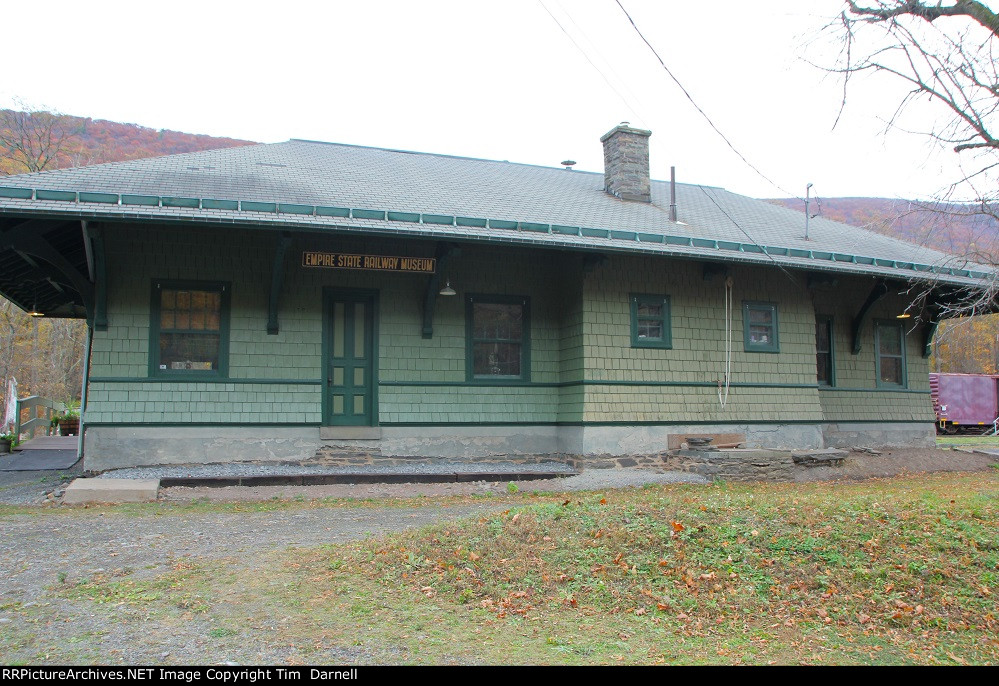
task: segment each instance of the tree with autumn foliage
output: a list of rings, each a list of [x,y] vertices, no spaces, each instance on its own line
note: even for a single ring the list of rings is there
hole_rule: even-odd
[[[0,176],[45,171],[55,169],[252,144],[247,141],[196,135],[66,115],[40,110],[0,110]],[[0,298],[0,417],[3,416],[11,379],[18,379],[18,396],[38,395],[62,402],[79,399],[81,394],[86,323],[76,319],[32,318],[4,298]]]

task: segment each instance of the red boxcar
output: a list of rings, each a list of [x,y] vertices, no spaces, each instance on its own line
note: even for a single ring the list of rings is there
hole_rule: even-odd
[[[999,392],[997,392],[997,375],[930,373],[931,396],[937,420],[938,432],[955,433],[959,431],[981,433],[993,431],[996,421],[999,416]]]

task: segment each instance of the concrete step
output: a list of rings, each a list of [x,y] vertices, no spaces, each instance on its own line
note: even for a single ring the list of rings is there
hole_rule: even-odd
[[[160,479],[111,479],[77,478],[66,488],[63,498],[63,504],[144,502],[156,501],[160,484]]]
[[[159,482],[161,487],[217,487],[240,486],[302,486],[335,484],[408,483],[447,483],[483,481],[498,482],[549,479],[575,475],[576,472],[558,471],[500,472],[483,471],[479,472],[445,472],[441,473],[399,472],[284,474],[212,477],[202,476],[188,476],[160,477]]]

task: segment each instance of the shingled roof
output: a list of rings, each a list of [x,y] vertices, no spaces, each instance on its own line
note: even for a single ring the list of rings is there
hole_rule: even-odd
[[[623,200],[605,193],[603,174],[488,160],[291,139],[284,143],[256,145],[0,178],[0,215],[252,225],[277,229],[301,229],[517,244],[578,250],[642,253],[724,261],[766,263],[815,270],[879,275],[905,279],[928,278],[951,284],[975,284],[991,276],[987,269],[951,255],[820,217],[811,221],[809,240],[803,238],[804,218],[801,213],[709,186],[677,184],[678,222],[669,221],[669,182],[652,181],[652,203]]]

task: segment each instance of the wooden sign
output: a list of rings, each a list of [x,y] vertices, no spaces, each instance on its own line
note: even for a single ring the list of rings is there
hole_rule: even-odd
[[[436,258],[349,254],[325,252],[303,251],[302,267],[315,267],[337,269],[391,271],[413,273],[434,273],[436,266]]]

